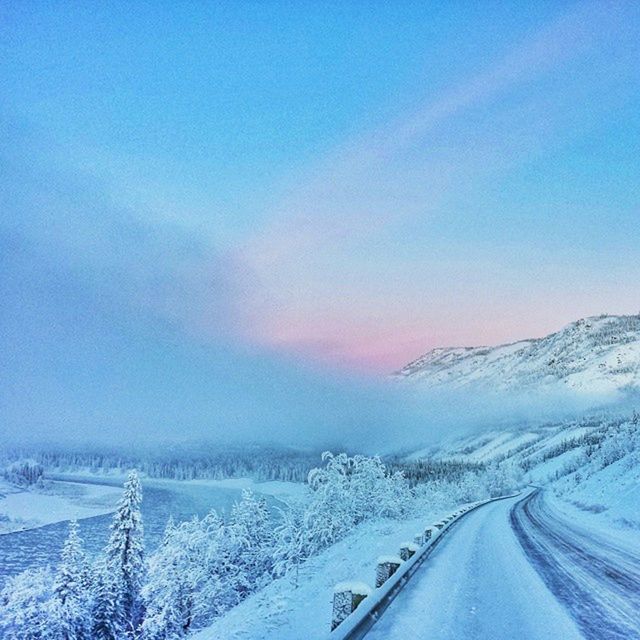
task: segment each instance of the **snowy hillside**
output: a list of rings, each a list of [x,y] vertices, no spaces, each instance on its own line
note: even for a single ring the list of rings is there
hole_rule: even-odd
[[[543,338],[526,340],[510,344],[493,347],[438,348],[429,352],[397,372],[394,377],[429,387],[447,386],[457,388],[469,385],[497,390],[524,390],[561,384],[580,392],[602,394],[640,388],[640,316],[601,316],[578,320],[558,332]]]
[[[636,532],[640,527],[640,491],[640,415],[635,411],[632,416],[610,417],[597,416],[534,428],[488,431],[456,439],[427,450],[419,450],[407,456],[407,461],[430,460],[474,463],[501,469],[516,484],[532,483],[548,487],[567,504],[597,516],[606,526]]]

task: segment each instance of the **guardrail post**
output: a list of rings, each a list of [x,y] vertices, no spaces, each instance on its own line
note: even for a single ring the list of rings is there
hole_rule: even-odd
[[[340,625],[361,603],[371,592],[370,587],[364,583],[360,582],[344,582],[336,585],[334,589],[332,618],[331,627],[332,631]]]
[[[419,546],[411,542],[406,542],[401,544],[400,551],[400,556],[401,560],[406,561],[410,559],[419,549]]]
[[[400,566],[402,562],[401,558],[397,556],[382,556],[377,559],[376,576],[376,588],[378,588],[384,584],[396,571]]]

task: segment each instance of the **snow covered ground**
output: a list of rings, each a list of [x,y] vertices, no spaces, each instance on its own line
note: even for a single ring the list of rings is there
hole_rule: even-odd
[[[628,459],[621,459],[576,484],[574,476],[562,479],[554,484],[547,501],[563,512],[571,514],[577,519],[588,523],[591,528],[599,530],[609,536],[613,536],[622,541],[640,546],[640,466],[631,464]]]
[[[604,602],[594,601],[600,616],[589,628],[589,619],[578,622],[567,594],[550,589],[535,558],[526,553],[510,521],[509,512],[515,500],[482,508],[452,533],[445,546],[425,564],[425,581],[402,596],[413,612],[393,620],[391,607],[384,615],[373,638],[549,638],[606,638],[619,636],[603,634],[602,627],[609,613],[628,638],[637,637],[636,630],[615,613],[626,606],[623,601],[636,597],[627,593],[612,605],[606,601],[608,591],[616,592],[615,582],[605,579],[600,585],[592,575],[574,589],[583,599],[590,589],[604,595]],[[630,418],[596,418],[574,422],[481,433],[441,447],[439,451],[425,450],[424,455],[440,460],[455,459],[500,466],[514,482],[536,481],[545,485],[545,522],[556,523],[554,551],[579,577],[584,570],[560,553],[576,546],[575,540],[595,538],[625,550],[634,558],[640,557],[640,466],[637,460],[637,430]],[[282,640],[326,638],[331,607],[332,588],[336,583],[355,579],[373,585],[373,568],[376,556],[396,552],[401,540],[409,540],[425,519],[433,521],[439,514],[425,514],[425,518],[405,523],[371,523],[360,526],[354,533],[303,565],[298,589],[293,588],[290,578],[278,580],[214,622],[211,627],[195,635],[196,640],[210,640],[214,638]],[[562,530],[567,539],[558,536],[557,522],[580,523],[579,531],[566,527]],[[608,571],[608,557],[599,557],[593,549],[593,559]],[[420,459],[423,452],[415,452],[408,460]]]
[[[103,485],[81,485],[65,482],[53,481],[45,488],[21,489],[0,480],[0,533],[4,533],[33,528],[66,520],[87,518],[112,512],[121,493],[121,489]]]
[[[516,505],[510,515],[511,524],[530,562],[536,569],[549,589],[575,620],[585,638],[603,640],[626,640],[640,638],[640,538],[627,545],[621,545],[618,539],[608,531],[594,530],[585,519],[550,508],[541,491],[536,491]]]
[[[464,517],[400,593],[366,636],[372,640],[442,639],[505,640],[515,638],[542,640],[583,638],[595,640],[627,640],[640,638],[640,540],[622,547],[605,532],[598,532],[590,527],[587,519],[558,511],[557,504],[550,508],[541,492],[533,491],[519,497],[486,505]]]
[[[196,640],[289,640],[325,638],[329,630],[333,589],[338,582],[357,581],[373,586],[376,557],[398,553],[401,544],[459,504],[471,489],[502,493],[528,483],[545,485],[545,507],[522,512],[516,520],[509,512],[515,500],[481,508],[458,524],[375,626],[371,638],[511,638],[640,638],[633,625],[634,606],[640,615],[637,589],[623,581],[630,575],[640,577],[640,443],[638,414],[588,417],[562,423],[534,425],[478,433],[406,456],[410,465],[426,457],[447,468],[447,460],[473,464],[472,471],[448,481],[430,480],[410,503],[427,505],[418,516],[402,520],[380,520],[379,513],[346,534],[342,530],[335,543],[301,564],[298,577],[293,566],[286,577],[269,582],[250,579],[255,588],[266,585],[223,613],[222,609],[202,622],[211,626],[189,635]],[[167,480],[144,478],[150,500],[155,494],[163,519],[156,533],[162,534],[169,510],[166,495],[177,492],[192,506],[226,492],[227,513],[243,488],[265,496],[277,514],[278,502],[308,504],[314,494],[306,484],[286,482],[257,482],[247,478],[220,480]],[[333,478],[342,489],[338,500],[331,491],[325,508],[310,513],[331,513],[335,521],[346,522],[339,507],[368,510],[377,500],[361,501],[368,483],[342,487],[343,473]],[[72,515],[36,501],[57,498],[89,509],[89,503],[76,496],[12,491],[4,500],[8,504],[24,493],[21,503],[57,519],[84,516],[76,510]],[[120,493],[120,476],[80,474],[55,478],[88,482],[88,501],[94,492],[113,491],[114,500]],[[67,485],[79,488],[77,484],[57,481],[58,493]],[[181,513],[178,521],[190,518],[191,512]],[[147,517],[145,529],[152,532],[152,521]],[[397,496],[387,488],[380,496]],[[602,635],[607,623],[614,632]],[[404,601],[402,612],[392,613]],[[22,517],[13,505],[13,516]],[[268,551],[275,558],[275,546]]]
[[[552,496],[543,513],[545,522],[554,523],[553,552],[559,567],[567,567],[577,581],[570,593],[558,593],[548,585],[535,556],[526,552],[511,522],[511,510],[521,500],[523,496],[487,505],[467,515],[451,531],[367,635],[371,640],[418,640],[424,638],[491,640],[522,638],[529,640],[569,640],[581,638],[640,638],[640,628],[626,617],[611,634],[601,627],[612,607],[633,608],[633,599],[620,599],[614,575],[616,561],[608,549],[620,549],[636,573],[640,568],[640,542],[629,537],[622,548],[607,542],[607,529],[595,529],[588,513],[561,512],[565,503]],[[194,640],[314,640],[328,637],[333,587],[339,582],[355,580],[373,586],[376,557],[397,552],[401,542],[411,539],[416,531],[445,515],[443,511],[402,522],[388,521],[362,524],[352,534],[301,566],[297,589],[292,576],[277,580],[216,620],[210,627],[193,635]],[[566,548],[590,539],[591,564],[599,564],[602,580],[594,587],[594,576],[583,577],[576,561]],[[585,583],[592,594],[591,608],[598,606],[599,615],[577,621],[571,606],[583,607]],[[599,536],[605,536],[598,552]],[[541,540],[540,531],[533,534]],[[622,629],[626,636],[616,635]]]
[[[304,483],[280,481],[259,481],[246,477],[215,480],[210,479],[182,480],[143,477],[144,486],[167,487],[178,490],[187,488],[218,489],[225,489],[237,491],[248,489],[256,493],[276,498],[286,503],[292,500],[303,499],[309,489]],[[107,474],[98,474],[86,472],[57,474],[53,477],[60,479],[67,479],[79,482],[107,481],[120,485],[125,481],[126,475],[113,473]]]
[[[230,478],[221,480],[188,480],[184,481],[170,480],[159,480],[153,479],[148,482],[160,485],[166,483],[178,484],[225,489],[234,489],[239,490],[248,489],[256,493],[274,497],[286,503],[291,500],[297,500],[304,499],[308,491],[308,486],[302,483],[279,481],[256,481],[250,478]]]

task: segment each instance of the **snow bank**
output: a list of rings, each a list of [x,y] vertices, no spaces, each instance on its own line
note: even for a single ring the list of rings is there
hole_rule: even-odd
[[[366,596],[364,597],[371,595],[373,589],[366,584],[367,583],[356,581],[345,581],[337,584],[334,588],[334,593],[350,592],[357,595]]]
[[[198,485],[230,489],[249,489],[256,493],[272,496],[285,501],[288,499],[300,499],[304,498],[308,491],[308,486],[302,483],[273,480],[274,481],[256,481],[250,478],[230,478],[219,480],[194,480],[182,481],[170,480],[161,482],[181,482]]]
[[[0,533],[8,533],[13,531],[34,528],[66,520],[86,518],[113,512],[121,492],[120,488],[101,485],[83,485],[55,481],[45,490],[37,489],[23,490],[4,483],[0,484]]]
[[[257,481],[249,477],[235,478],[230,478],[218,480],[209,479],[183,480],[157,478],[142,476],[144,485],[165,486],[196,486],[237,490],[249,489],[256,493],[272,496],[286,502],[290,499],[303,499],[309,490],[307,485],[303,483],[273,480],[274,481]],[[121,485],[126,479],[126,474],[114,473],[99,473],[81,472],[77,473],[54,474],[62,480],[72,480],[76,482],[92,481],[97,478],[118,481]]]

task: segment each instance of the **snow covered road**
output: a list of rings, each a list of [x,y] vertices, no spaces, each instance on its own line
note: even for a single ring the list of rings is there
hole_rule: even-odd
[[[627,549],[575,523],[570,523],[547,507],[540,491],[528,496],[514,507],[510,516],[514,531],[530,559],[549,588],[571,613],[585,637],[590,640],[610,639],[617,640],[640,638],[640,542],[637,549]]]
[[[491,503],[467,515],[455,526],[412,580],[393,602],[367,635],[367,640],[474,639],[570,640],[576,638],[640,638],[640,614],[638,599],[640,559],[630,551],[607,545],[602,541],[588,543],[584,539],[585,532],[576,527],[569,527],[550,512],[544,510],[538,492],[533,492],[525,496]]]

